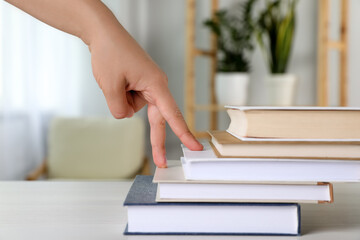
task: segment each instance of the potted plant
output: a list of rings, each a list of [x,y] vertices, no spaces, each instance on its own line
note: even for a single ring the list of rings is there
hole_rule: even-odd
[[[248,0],[248,1],[233,8],[232,11],[224,10],[217,11],[213,19],[209,19],[204,22],[204,25],[210,29],[217,37],[217,47],[218,51],[217,72],[215,79],[215,92],[218,104],[225,105],[246,105],[249,81],[250,61],[250,54],[254,48],[254,43],[253,38],[255,30],[251,15],[253,6],[255,0]]]
[[[280,105],[284,106],[293,105],[295,96],[296,83],[297,79],[295,75],[287,73],[287,69],[291,52],[295,28],[295,9],[297,4],[297,0],[286,1],[276,0],[271,1],[267,1],[265,9],[261,13],[257,21],[257,40],[264,54],[271,75],[266,80],[266,85],[268,89],[269,101],[269,105]]]

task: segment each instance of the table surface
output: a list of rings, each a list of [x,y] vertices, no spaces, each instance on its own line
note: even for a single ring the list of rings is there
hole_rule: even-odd
[[[244,239],[279,239],[278,237],[223,236],[122,236],[127,220],[126,209],[122,205],[132,182],[45,182],[0,182],[0,239],[34,239],[38,240],[47,239],[75,239],[79,240],[84,239],[88,240],[97,239],[105,240],[112,239],[132,239],[136,240],[145,239]],[[302,237],[281,237],[280,239],[323,239],[329,240],[334,239],[360,239],[360,184],[352,183],[334,184],[335,204],[302,204]]]

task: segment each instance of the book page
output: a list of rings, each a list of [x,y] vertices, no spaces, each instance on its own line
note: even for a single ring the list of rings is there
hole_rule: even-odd
[[[227,132],[240,140],[245,141],[254,141],[268,142],[266,141],[273,142],[343,142],[356,143],[360,143],[360,139],[308,139],[288,138],[261,138],[243,137],[237,136],[237,135],[230,132],[231,131],[226,130]]]
[[[330,111],[328,110],[345,111],[360,111],[360,108],[358,107],[327,107],[307,106],[302,106],[286,107],[266,106],[251,106],[253,107],[247,106],[238,106],[226,105],[225,108],[238,109],[242,111],[253,110],[310,110],[308,111],[314,110],[318,111],[319,110],[323,110]]]

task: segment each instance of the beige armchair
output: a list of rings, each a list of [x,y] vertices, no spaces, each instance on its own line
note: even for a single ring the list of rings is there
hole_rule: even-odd
[[[48,143],[48,155],[45,161],[36,169],[28,175],[27,180],[35,180],[44,174],[49,179],[84,179],[108,180],[119,179],[128,179],[133,177],[137,174],[149,174],[149,162],[145,156],[144,143],[144,124],[141,118],[132,117],[134,118],[118,120],[110,118],[57,118],[53,120],[49,128]]]

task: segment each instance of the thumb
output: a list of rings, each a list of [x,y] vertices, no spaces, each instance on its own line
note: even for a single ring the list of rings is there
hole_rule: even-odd
[[[104,95],[106,99],[108,107],[111,113],[116,119],[120,119],[128,117],[131,117],[134,113],[134,111],[132,107],[129,103],[127,99],[126,88],[126,83],[123,79],[123,81],[118,81],[115,85],[115,87],[105,88],[103,90]]]

